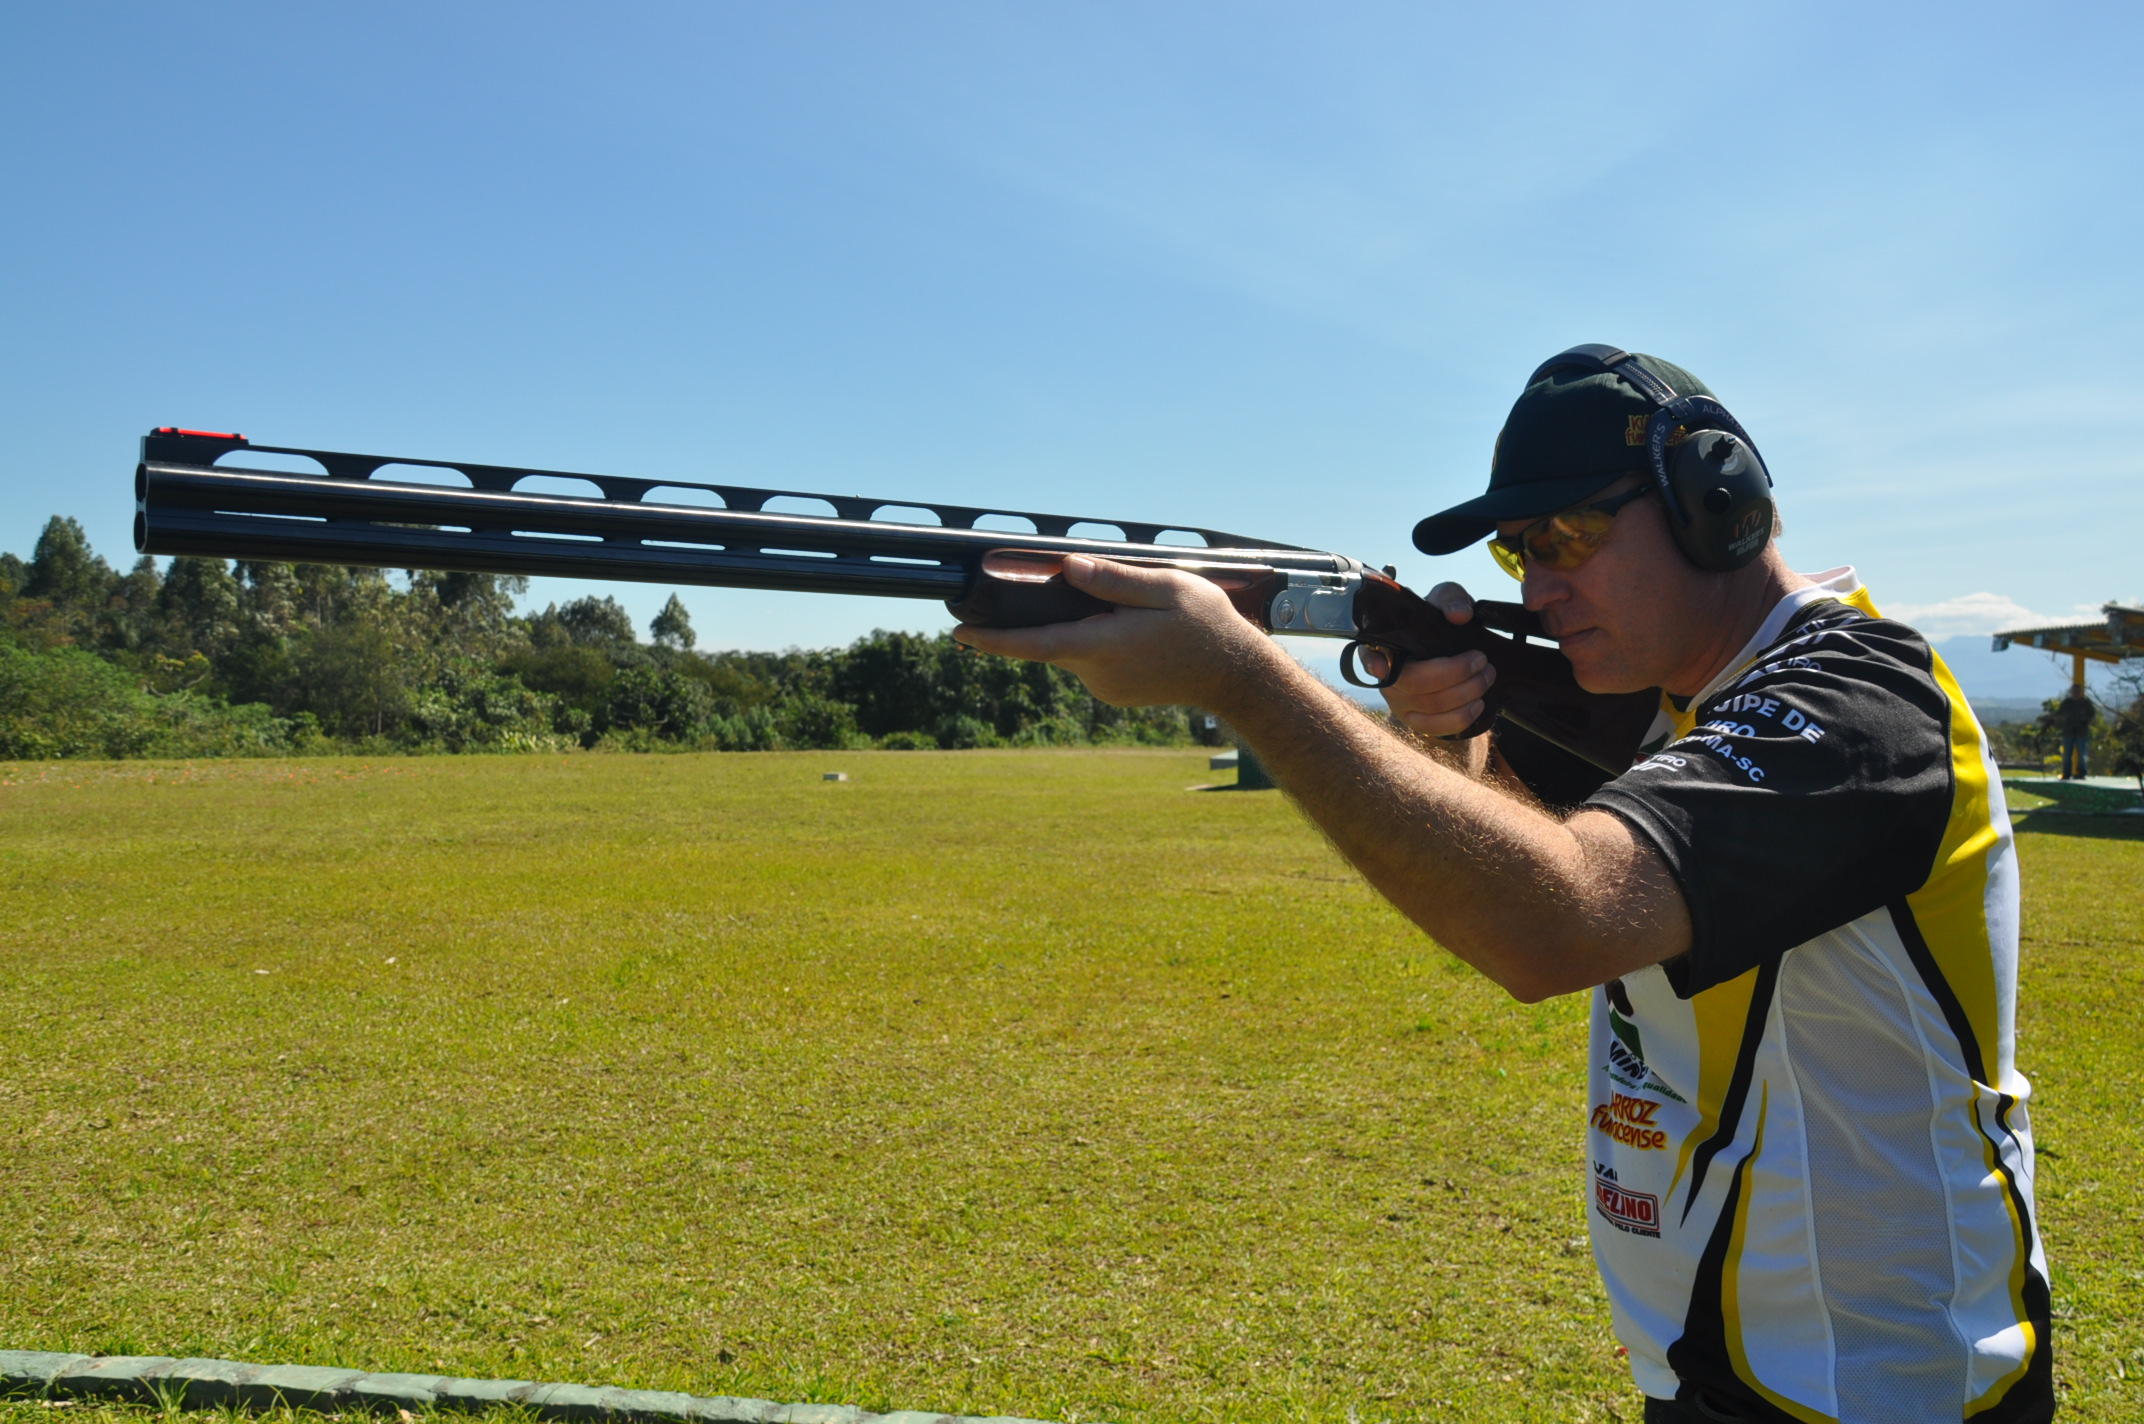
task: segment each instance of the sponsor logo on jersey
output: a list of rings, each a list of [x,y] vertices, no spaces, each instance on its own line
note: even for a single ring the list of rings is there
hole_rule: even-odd
[[[1612,1081],[1632,1090],[1657,1093],[1673,1101],[1687,1101],[1667,1085],[1643,1058],[1642,1039],[1637,1024],[1614,1007],[1610,1007],[1607,1018],[1612,1035],[1606,1049],[1607,1071]]]
[[[1639,1150],[1664,1150],[1667,1144],[1666,1130],[1655,1125],[1655,1118],[1662,1103],[1630,1094],[1614,1093],[1610,1102],[1594,1105],[1591,1116],[1592,1127],[1618,1143]]]
[[[1625,1189],[1617,1182],[1615,1171],[1603,1164],[1595,1163],[1595,1209],[1617,1229],[1633,1234],[1656,1237],[1660,1235],[1660,1216],[1658,1197]]]

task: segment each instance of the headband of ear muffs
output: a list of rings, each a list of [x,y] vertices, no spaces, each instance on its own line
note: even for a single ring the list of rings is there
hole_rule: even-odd
[[[1589,344],[1572,348],[1544,362],[1528,379],[1529,386],[1557,370],[1571,369],[1609,373],[1627,382],[1655,405],[1645,433],[1649,467],[1668,514],[1668,528],[1679,550],[1696,568],[1729,572],[1755,560],[1769,542],[1774,520],[1770,475],[1750,436],[1724,406],[1707,395],[1679,395],[1638,356],[1607,345]]]

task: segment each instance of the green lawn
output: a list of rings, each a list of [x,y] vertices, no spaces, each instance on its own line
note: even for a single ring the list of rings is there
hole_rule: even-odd
[[[1635,1419],[1583,1238],[1581,1000],[1521,1008],[1401,925],[1275,794],[1196,794],[1204,753],[1083,751],[0,765],[0,1132],[0,1348],[223,1357],[1076,1420]],[[2133,1107],[2144,1028],[2144,845],[2134,829],[2045,816],[2025,822],[2026,972],[2022,1021],[2070,1419],[2144,1415],[2144,1171]]]

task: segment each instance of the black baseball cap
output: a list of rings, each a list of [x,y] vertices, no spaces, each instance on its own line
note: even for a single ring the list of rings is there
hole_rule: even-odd
[[[1414,543],[1424,554],[1446,555],[1490,536],[1500,521],[1538,518],[1580,503],[1628,474],[1649,472],[1646,431],[1657,404],[1630,382],[1611,372],[1574,366],[1554,369],[1531,382],[1516,401],[1497,438],[1487,493],[1419,521],[1413,532]],[[1713,394],[1700,380],[1679,366],[1641,353],[1637,359],[1679,396]]]

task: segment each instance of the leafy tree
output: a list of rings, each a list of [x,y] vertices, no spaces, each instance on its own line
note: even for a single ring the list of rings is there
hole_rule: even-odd
[[[651,637],[656,644],[682,651],[691,649],[696,641],[689,614],[677,595],[673,593],[651,623]]]
[[[180,556],[174,558],[158,592],[158,605],[163,623],[163,643],[173,656],[195,651],[213,661],[233,645],[239,633],[240,589],[226,562],[219,558]]]
[[[604,730],[640,729],[668,739],[683,739],[697,734],[717,709],[703,685],[668,668],[641,666],[623,669],[614,680],[602,723]]]
[[[412,571],[408,599],[412,623],[421,621],[430,642],[448,644],[473,657],[495,658],[502,651],[525,640],[525,632],[514,625],[513,600],[528,589],[526,577],[460,572]]]
[[[241,620],[248,636],[254,638],[283,638],[301,627],[306,592],[296,569],[286,562],[240,561],[235,568],[242,591],[240,600]]]
[[[395,596],[381,569],[302,564],[290,567],[298,589],[297,618],[305,628],[321,629],[376,616]]]
[[[781,703],[778,722],[784,742],[797,749],[844,749],[867,745],[869,740],[858,729],[855,709],[849,704],[814,693],[805,693]]]
[[[129,652],[142,649],[154,641],[157,630],[162,579],[152,558],[145,555],[140,557],[126,575],[118,579],[108,605],[106,630],[102,640],[105,646]]]
[[[618,674],[617,665],[600,649],[571,644],[523,649],[509,656],[501,667],[534,691],[550,694],[591,719],[609,704],[611,686]]]
[[[378,621],[354,621],[314,632],[292,658],[293,683],[301,692],[303,710],[311,711],[330,735],[354,739],[381,738],[401,730],[408,714],[412,692],[408,663],[388,626]]]
[[[576,599],[562,605],[551,605],[529,622],[531,638],[539,647],[567,643],[594,646],[612,645],[633,646],[636,640],[630,616],[613,597],[591,597]]]
[[[53,515],[42,530],[29,563],[23,568],[19,596],[11,621],[23,628],[38,646],[94,643],[99,622],[116,576],[102,558],[94,554],[80,525],[73,519]]]
[[[933,639],[911,634],[877,630],[852,644],[835,668],[830,689],[833,696],[853,705],[856,725],[874,738],[901,731],[919,731],[932,727],[949,710],[941,681],[941,664],[946,660]]]
[[[101,557],[94,554],[80,525],[72,518],[52,516],[42,530],[29,563],[23,592],[28,596],[50,600],[58,608],[93,614],[100,609],[117,575]]]
[[[756,676],[733,653],[714,656],[685,656],[677,658],[672,664],[681,675],[690,677],[704,684],[720,707],[739,711],[773,702],[780,694],[776,687]]]

